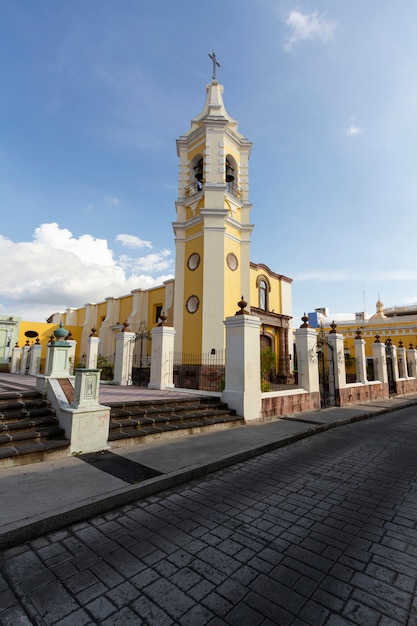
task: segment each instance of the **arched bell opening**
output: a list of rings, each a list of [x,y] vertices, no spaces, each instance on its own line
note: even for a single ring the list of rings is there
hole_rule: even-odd
[[[236,163],[234,159],[231,155],[227,155],[225,161],[225,180],[227,188],[229,192],[234,193],[237,188],[237,167]]]
[[[202,154],[197,154],[194,158],[191,163],[190,168],[190,181],[189,185],[192,193],[196,193],[202,189],[204,181],[204,162]]]

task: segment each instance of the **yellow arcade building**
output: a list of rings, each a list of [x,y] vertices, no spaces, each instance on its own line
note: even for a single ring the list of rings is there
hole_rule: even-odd
[[[261,318],[260,348],[271,348],[276,356],[275,377],[279,382],[289,382],[292,375],[289,346],[289,329],[292,312],[291,279],[273,271],[262,263],[257,264],[250,262],[250,243],[254,225],[250,222],[251,205],[249,198],[249,160],[252,144],[238,131],[238,122],[227,113],[223,100],[223,86],[214,78],[206,88],[206,100],[202,112],[191,120],[190,128],[176,141],[179,160],[178,197],[176,201],[176,219],[173,223],[175,242],[175,278],[154,289],[138,289],[121,297],[108,297],[104,302],[87,304],[83,307],[52,315],[49,321],[54,324],[63,323],[78,341],[77,350],[78,358],[86,352],[87,340],[94,327],[100,338],[100,354],[111,361],[115,348],[115,337],[125,321],[133,332],[149,331],[157,325],[162,313],[166,316],[166,325],[175,327],[175,352],[190,355],[214,354],[225,349],[225,318],[235,314],[242,296],[248,303],[247,310]],[[134,349],[150,352],[149,342],[139,341]]]

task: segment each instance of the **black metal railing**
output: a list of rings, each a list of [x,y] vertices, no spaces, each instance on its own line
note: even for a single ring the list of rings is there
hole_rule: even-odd
[[[197,355],[180,353],[172,353],[171,356],[173,372],[173,378],[174,386],[178,388],[189,389],[195,389],[205,391],[220,392],[224,389],[225,371],[225,353],[222,349],[214,353],[210,353]]]

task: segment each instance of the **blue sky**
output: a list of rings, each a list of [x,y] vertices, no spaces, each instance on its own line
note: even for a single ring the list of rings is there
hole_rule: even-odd
[[[1,0],[0,39],[0,261],[0,313],[42,321],[53,312],[158,284],[173,274],[175,202],[177,196],[178,162],[175,140],[190,127],[190,119],[202,111],[212,68],[207,54],[214,50],[221,64],[217,77],[224,86],[224,103],[229,114],[239,121],[239,129],[253,144],[250,165],[250,197],[254,227],[250,259],[292,278],[294,326],[304,312],[327,306],[332,314],[367,310],[373,314],[379,294],[386,307],[417,303],[417,256],[415,240],[417,196],[416,157],[417,133],[417,5],[415,0],[323,1],[234,0],[200,3],[187,0],[48,0]]]

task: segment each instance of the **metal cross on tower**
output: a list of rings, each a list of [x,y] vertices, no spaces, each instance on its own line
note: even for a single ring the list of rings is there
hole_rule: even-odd
[[[212,79],[215,80],[216,80],[216,67],[219,67],[220,69],[220,64],[217,59],[214,50],[211,54],[209,53],[208,55],[211,60],[213,64]]]

